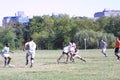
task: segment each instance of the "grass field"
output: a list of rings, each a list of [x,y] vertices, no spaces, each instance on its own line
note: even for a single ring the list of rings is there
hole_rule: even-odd
[[[108,57],[106,58],[102,55],[99,49],[95,49],[93,50],[80,50],[80,55],[87,60],[87,63],[85,63],[79,60],[80,59],[75,59],[75,63],[70,62],[72,63],[66,64],[65,63],[64,64],[66,56],[62,59],[60,64],[57,64],[56,59],[60,56],[62,51],[60,50],[40,50],[36,52],[34,67],[33,68],[29,68],[29,64],[26,68],[25,63],[25,52],[21,51],[17,51],[13,54],[11,54],[12,59],[11,64],[13,64],[16,66],[13,68],[8,67],[4,68],[1,66],[0,67],[0,80],[120,80],[120,70],[119,72],[120,66],[120,61],[116,61],[116,57],[114,55],[114,49],[109,49],[107,50],[108,54]],[[3,59],[4,58],[0,57],[0,64],[2,65],[3,63]]]

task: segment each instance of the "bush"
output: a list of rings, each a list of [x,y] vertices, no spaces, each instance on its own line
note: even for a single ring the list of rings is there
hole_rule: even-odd
[[[76,33],[74,38],[79,48],[83,48],[81,49],[85,48],[85,38],[86,40],[86,48],[90,49],[99,48],[99,41],[101,38],[105,40],[107,42],[108,46],[108,48],[113,48],[114,47],[113,43],[114,45],[115,38],[113,34],[108,33],[96,32],[91,30],[87,31],[89,30],[83,30],[85,31],[81,31],[77,33]]]
[[[14,49],[15,48],[15,44],[14,40],[16,37],[15,33],[14,33],[12,28],[2,28],[0,31],[0,42],[1,46],[0,47],[1,49],[4,45],[5,47],[5,43],[9,42],[10,44],[11,49]]]

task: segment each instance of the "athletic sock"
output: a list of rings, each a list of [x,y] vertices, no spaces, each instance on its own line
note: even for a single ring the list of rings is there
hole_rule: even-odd
[[[120,60],[120,58],[117,54],[117,59]]]
[[[104,53],[104,56],[107,57],[106,53]]]
[[[82,58],[79,59],[85,62],[87,61]]]
[[[27,66],[29,61],[27,60],[26,60],[26,64]]]
[[[74,58],[69,59],[73,62],[75,62]]]
[[[30,68],[34,67],[33,66],[33,63],[31,63]]]
[[[11,60],[11,58],[9,58],[7,64],[8,66]]]
[[[7,61],[6,59],[4,62],[4,67],[6,67]]]

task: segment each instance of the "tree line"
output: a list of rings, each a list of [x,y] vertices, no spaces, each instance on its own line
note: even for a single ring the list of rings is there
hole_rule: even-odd
[[[114,48],[115,44],[115,37],[120,37],[120,16],[102,17],[96,20],[90,18],[82,17],[68,17],[70,16],[66,14],[62,14],[56,15],[52,14],[51,16],[47,15],[39,16],[35,16],[32,18],[31,18],[29,23],[21,24],[17,25],[14,29],[12,26],[6,27],[1,27],[0,30],[0,48],[2,48],[6,42],[9,42],[11,44],[11,48],[14,49],[22,49],[24,43],[28,41],[29,41],[30,36],[32,36],[37,45],[37,49],[62,49],[63,47],[63,46],[67,45],[70,40],[74,40],[77,44],[77,46],[81,49],[83,49],[85,45],[85,40],[86,42],[86,48],[89,49],[94,49],[99,48],[99,43],[100,39],[104,39],[108,44],[109,46],[107,47],[112,48]]]

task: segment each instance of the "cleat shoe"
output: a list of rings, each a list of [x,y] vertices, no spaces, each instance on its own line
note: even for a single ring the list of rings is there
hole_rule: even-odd
[[[15,67],[15,65],[8,64],[9,67]]]

